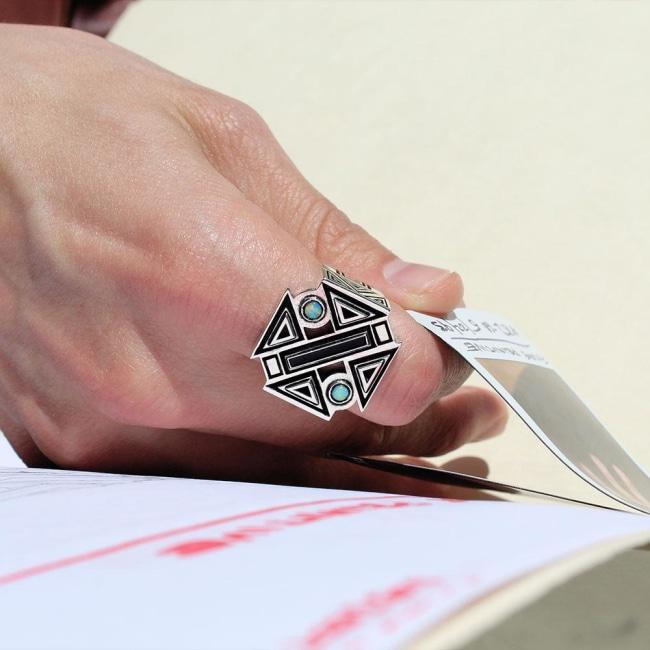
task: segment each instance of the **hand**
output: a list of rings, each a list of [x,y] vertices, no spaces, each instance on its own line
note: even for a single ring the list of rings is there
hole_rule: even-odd
[[[352,487],[364,471],[318,457],[329,449],[365,454],[435,455],[502,430],[506,412],[495,394],[474,388],[458,388],[468,374],[463,362],[410,318],[403,307],[444,314],[462,301],[462,284],[458,274],[403,262],[346,217],[302,178],[258,115],[242,103],[186,81],[122,49],[91,36],[66,29],[2,25],[0,29],[0,119],[0,427],[27,463],[82,469],[173,474]],[[323,262],[380,289],[392,301],[391,324],[403,346],[363,416],[345,411],[326,423],[261,391],[264,380],[260,364],[248,357],[286,287],[296,293],[319,285]]]

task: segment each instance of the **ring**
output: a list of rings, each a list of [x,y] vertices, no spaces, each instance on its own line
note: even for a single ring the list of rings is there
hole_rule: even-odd
[[[388,300],[379,292],[364,283],[352,280],[336,269],[324,265],[322,281],[318,287],[294,296],[287,290],[259,340],[251,357],[261,360],[266,378],[264,390],[325,420],[329,420],[336,411],[346,409],[355,404],[363,411],[383,378],[400,345],[394,338],[388,318],[390,311]]]

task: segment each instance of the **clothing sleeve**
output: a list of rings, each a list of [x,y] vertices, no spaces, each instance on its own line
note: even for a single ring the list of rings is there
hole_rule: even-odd
[[[104,37],[131,0],[0,0],[0,22],[74,27],[82,30],[91,32]]]
[[[0,22],[51,25],[70,25],[72,0],[4,0],[0,5]]]

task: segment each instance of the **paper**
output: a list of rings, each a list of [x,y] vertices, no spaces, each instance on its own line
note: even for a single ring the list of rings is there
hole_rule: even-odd
[[[17,454],[4,435],[2,431],[0,431],[0,467],[25,467],[25,463],[19,458]]]
[[[650,477],[627,453],[568,385],[526,338],[522,336],[512,324],[501,318],[486,312],[463,308],[455,310],[446,318],[436,318],[410,310],[413,318],[463,356],[472,366],[501,396],[517,414],[555,455],[586,481],[618,502],[645,513],[650,513]]]
[[[458,502],[412,497],[223,482],[110,475],[49,470],[0,469],[0,610],[3,614],[0,647],[16,650],[23,648],[199,648],[318,650],[341,648],[395,648],[520,575],[607,541],[619,540],[621,548],[650,539],[650,517],[584,508],[490,502]]]

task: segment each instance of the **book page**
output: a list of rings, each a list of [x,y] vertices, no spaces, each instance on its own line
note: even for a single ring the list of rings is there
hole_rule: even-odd
[[[537,349],[519,331],[511,322],[490,313],[460,307],[442,319],[413,311],[409,312],[415,320],[461,355],[489,384],[555,456],[574,472],[596,488],[616,501],[646,514],[650,514],[650,476],[626,451]]]
[[[25,465],[16,453],[2,432],[0,430],[0,467],[24,467]]]
[[[0,648],[198,648],[375,649],[401,646],[508,583],[535,570],[606,543],[622,548],[650,539],[650,517],[575,507],[494,502],[460,502],[404,496],[210,481],[24,469],[4,469],[0,471],[0,608],[3,614]]]

